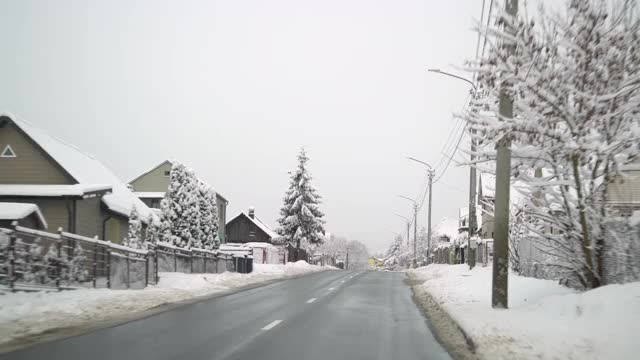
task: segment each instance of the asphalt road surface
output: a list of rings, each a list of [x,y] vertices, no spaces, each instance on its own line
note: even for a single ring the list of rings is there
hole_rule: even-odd
[[[405,274],[389,272],[326,271],[243,291],[233,294],[187,305],[140,320],[66,339],[41,344],[14,352],[0,355],[0,359],[77,359],[88,360],[111,359],[174,359],[187,360],[212,359],[243,360],[331,359],[449,359],[448,355],[434,338],[425,319],[412,300],[410,288],[404,283]]]

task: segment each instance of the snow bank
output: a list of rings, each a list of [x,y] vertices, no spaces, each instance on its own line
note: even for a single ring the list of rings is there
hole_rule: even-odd
[[[552,281],[509,275],[509,310],[495,310],[491,308],[491,268],[476,268],[470,271],[466,265],[431,265],[410,271],[413,275],[426,281],[421,286],[434,297],[476,343],[480,355],[488,359],[636,359],[640,351],[640,344],[633,334],[640,334],[640,282],[618,285],[611,285],[585,292],[579,292],[563,287]]]
[[[310,265],[303,261],[294,263],[271,265],[255,264],[253,273],[243,274],[226,272],[221,274],[204,274],[160,273],[160,282],[155,286],[150,286],[143,290],[84,289],[58,292],[34,292],[0,293],[0,345],[22,338],[61,328],[88,327],[101,321],[117,319],[164,304],[178,302],[234,289],[271,280],[327,270],[333,268]]]

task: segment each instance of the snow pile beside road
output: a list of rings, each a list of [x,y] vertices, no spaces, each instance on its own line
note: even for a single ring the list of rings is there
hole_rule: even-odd
[[[161,273],[158,285],[139,290],[84,289],[57,292],[20,292],[14,293],[0,292],[0,345],[60,328],[90,328],[101,322],[124,318],[135,312],[139,312],[159,306],[231,290],[258,283],[331,269],[332,268],[310,265],[303,261],[281,265],[254,265],[254,271],[249,274],[242,274],[226,272],[221,274],[203,274]]]
[[[410,271],[417,278],[425,281],[421,286],[438,302],[476,343],[478,354],[487,359],[636,359],[640,351],[640,343],[632,335],[640,332],[640,282],[618,285],[611,285],[585,292],[577,292],[559,285],[554,281],[523,277],[511,274],[509,278],[509,310],[495,310],[491,308],[491,285],[492,269],[480,267],[470,271],[467,265],[431,265]]]

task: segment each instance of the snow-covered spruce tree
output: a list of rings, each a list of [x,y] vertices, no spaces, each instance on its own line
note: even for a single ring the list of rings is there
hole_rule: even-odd
[[[217,248],[219,244],[217,238],[218,225],[216,195],[215,191],[207,184],[203,182],[199,182],[199,199],[198,197],[200,214],[200,238],[197,243],[198,247],[210,250]]]
[[[178,162],[174,162],[171,170],[169,187],[162,204],[163,216],[163,222],[161,226],[164,241],[170,240],[173,245],[183,248],[191,248],[194,237],[194,234],[199,234],[199,218],[198,201],[197,180],[193,172],[182,164]]]
[[[171,206],[169,205],[170,201],[167,195],[165,193],[165,198],[162,199],[160,203],[161,214],[160,215],[160,221],[158,225],[158,241],[172,244],[174,243],[172,229],[172,220],[175,216]]]
[[[307,166],[309,159],[304,148],[302,148],[298,156],[298,166],[296,170],[290,173],[290,181],[289,188],[283,199],[284,203],[280,213],[281,217],[278,220],[279,225],[278,232],[281,236],[283,242],[290,244],[298,249],[303,245],[304,247],[320,245],[324,239],[324,225],[323,214],[319,208],[321,197],[316,193],[316,189],[310,185],[311,176],[308,171]]]
[[[82,247],[78,241],[74,241],[74,245],[71,259],[67,261],[68,266],[64,273],[66,273],[65,277],[68,283],[78,282],[82,282],[86,281],[89,277],[89,272],[87,268],[87,258]]]
[[[133,206],[130,213],[129,220],[129,225],[127,237],[123,241],[123,245],[135,249],[142,249],[142,241],[141,234],[142,226],[137,209]]]
[[[602,0],[567,0],[566,13],[549,15],[541,8],[539,22],[519,16],[516,20],[501,12],[498,25],[480,31],[487,35],[488,57],[471,67],[478,72],[479,85],[487,95],[486,112],[468,112],[467,118],[481,145],[477,154],[481,160],[495,160],[495,143],[506,135],[512,140],[512,176],[529,185],[527,209],[532,221],[527,225],[538,241],[540,251],[546,252],[550,259],[548,265],[560,270],[560,275],[570,286],[592,289],[606,283],[604,276],[605,223],[611,216],[611,210],[607,205],[607,186],[622,164],[630,162],[637,156],[640,136],[640,22],[634,1],[609,2]],[[501,89],[513,98],[515,116],[511,119],[498,117],[497,102]],[[515,29],[515,35],[508,34],[505,28]]]

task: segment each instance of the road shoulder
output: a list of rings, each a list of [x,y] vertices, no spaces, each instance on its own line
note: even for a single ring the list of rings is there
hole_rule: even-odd
[[[407,277],[406,281],[411,288],[413,293],[413,299],[428,320],[429,325],[436,338],[449,353],[453,359],[460,360],[474,360],[481,359],[475,352],[475,345],[473,341],[429,293],[421,286],[425,282],[414,274],[407,272]]]

